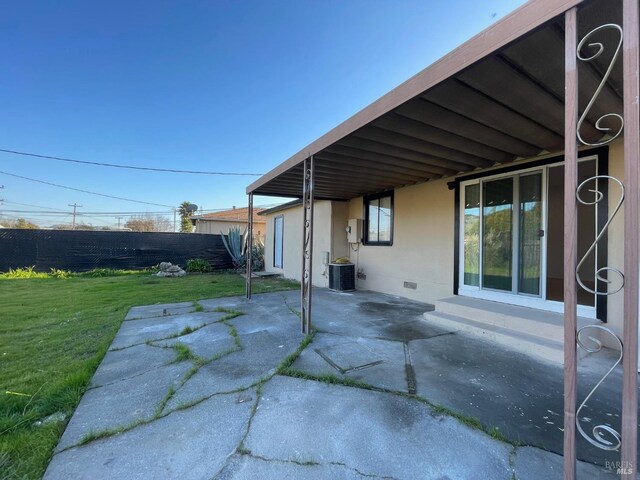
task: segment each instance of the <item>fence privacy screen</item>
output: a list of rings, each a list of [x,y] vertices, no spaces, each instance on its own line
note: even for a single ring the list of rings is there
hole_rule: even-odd
[[[159,233],[110,231],[23,230],[14,229],[0,229],[0,272],[5,272],[12,268],[35,266],[37,271],[47,271],[51,268],[75,271],[86,271],[96,268],[131,269],[139,269],[153,266],[164,261],[179,265],[183,267],[188,259],[201,258],[208,260],[213,269],[224,269],[232,267],[232,261],[222,242],[220,235],[202,234]]]

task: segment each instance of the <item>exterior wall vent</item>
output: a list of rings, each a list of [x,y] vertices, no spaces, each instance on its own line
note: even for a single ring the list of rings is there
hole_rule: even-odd
[[[409,282],[405,281],[404,284],[404,288],[406,288],[416,290],[417,288],[417,283],[415,282]]]

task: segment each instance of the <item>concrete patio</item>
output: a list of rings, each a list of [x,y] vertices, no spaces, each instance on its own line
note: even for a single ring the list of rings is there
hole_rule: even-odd
[[[348,479],[365,477],[407,479],[456,478],[534,479],[562,477],[562,443],[562,371],[559,365],[542,362],[455,330],[438,328],[422,320],[429,305],[371,292],[336,293],[314,288],[314,325],[318,331],[310,344],[299,332],[299,292],[293,291],[257,295],[249,302],[239,297],[132,308],[61,439],[44,478],[51,479],[114,478],[247,479],[251,478]],[[585,421],[619,423],[620,372],[614,372],[584,411]],[[616,471],[604,467],[619,455],[606,454],[581,440],[578,446],[579,464],[579,478],[611,478]],[[607,367],[605,356],[582,359],[579,399],[584,397]]]

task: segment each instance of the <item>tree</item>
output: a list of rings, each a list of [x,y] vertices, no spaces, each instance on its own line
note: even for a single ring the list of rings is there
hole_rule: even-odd
[[[41,228],[38,225],[23,218],[19,218],[14,222],[12,222],[11,227],[17,229],[37,229]]]
[[[51,229],[56,230],[80,230],[91,231],[96,229],[92,224],[88,224],[83,222],[77,222],[75,227],[71,224],[56,224],[51,227]]]
[[[125,228],[138,232],[165,232],[171,230],[171,223],[167,218],[161,215],[153,215],[148,213],[146,214],[132,217],[124,224]]]
[[[191,220],[191,218],[197,206],[187,201],[185,201],[180,204],[179,210],[180,218],[181,216],[180,232],[187,233],[191,233],[193,230],[193,226]]]

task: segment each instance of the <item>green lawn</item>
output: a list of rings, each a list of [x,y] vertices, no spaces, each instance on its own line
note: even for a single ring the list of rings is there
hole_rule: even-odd
[[[234,274],[191,275],[180,278],[154,278],[147,273],[95,278],[0,279],[0,478],[41,478],[65,426],[65,422],[55,422],[37,427],[35,422],[57,412],[72,413],[111,342],[129,308],[138,305],[191,301],[223,296],[244,294],[244,279]],[[277,279],[254,280],[254,293],[295,288],[295,282]]]

